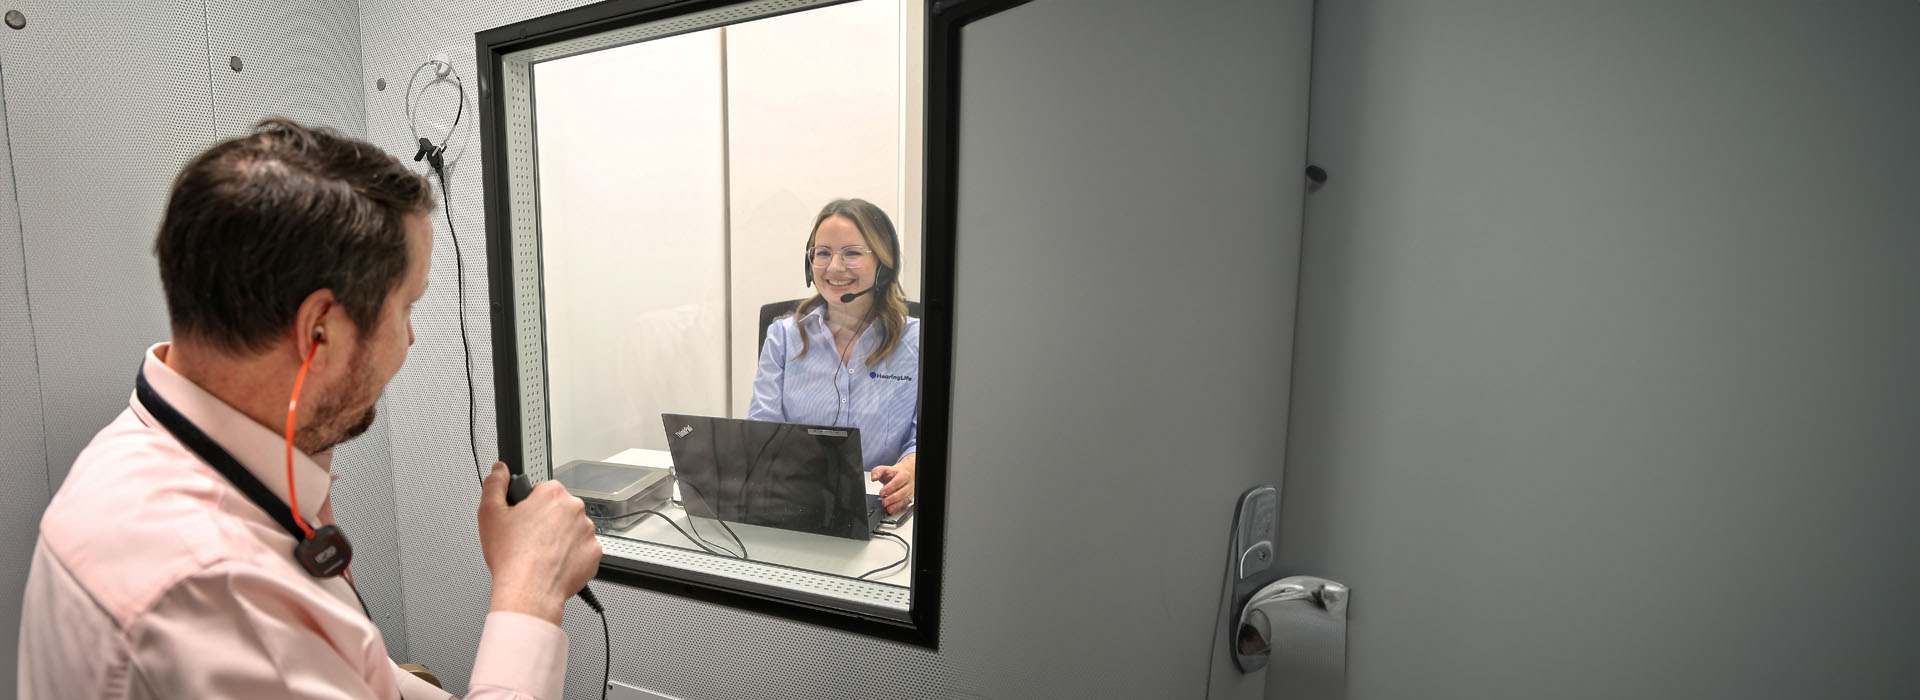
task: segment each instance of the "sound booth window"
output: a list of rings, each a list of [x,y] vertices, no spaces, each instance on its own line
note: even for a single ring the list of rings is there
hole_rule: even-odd
[[[484,62],[491,51],[498,94],[485,95],[491,284],[497,308],[495,341],[503,458],[522,460],[531,476],[556,479],[587,503],[617,580],[681,591],[690,584],[720,598],[774,599],[869,620],[911,623],[924,476],[921,445],[925,333],[923,196],[925,7],[917,2],[779,0],[671,15],[634,1],[624,26],[579,36],[564,30],[567,13],[544,19],[550,39],[527,38],[513,26],[480,34]],[[587,8],[621,17],[617,1]]]

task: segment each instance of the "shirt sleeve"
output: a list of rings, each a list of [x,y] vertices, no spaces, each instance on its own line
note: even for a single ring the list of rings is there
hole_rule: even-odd
[[[359,609],[312,587],[244,562],[221,562],[170,587],[128,633],[128,647],[138,685],[157,697],[247,698],[261,697],[332,700],[444,699],[452,696],[399,670]],[[488,616],[465,700],[561,700],[568,644],[564,631],[549,622],[517,613],[493,612]]]
[[[792,326],[791,319],[781,319],[770,325],[766,341],[761,351],[753,387],[754,392],[748,415],[748,420],[775,421],[785,422],[785,418],[781,392],[786,354],[787,328]]]
[[[488,614],[465,700],[561,700],[568,649],[568,639],[561,628],[547,621],[519,613],[496,611]]]
[[[393,667],[393,672],[402,700],[451,700],[453,695],[400,668],[396,663]]]

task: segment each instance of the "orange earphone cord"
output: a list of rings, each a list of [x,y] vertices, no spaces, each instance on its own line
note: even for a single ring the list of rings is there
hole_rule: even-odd
[[[293,457],[296,411],[303,383],[320,343],[316,342],[310,350],[299,372],[289,403],[286,425],[286,456],[288,493],[295,520],[308,539],[314,538],[314,532],[311,526],[301,517],[294,477]]]

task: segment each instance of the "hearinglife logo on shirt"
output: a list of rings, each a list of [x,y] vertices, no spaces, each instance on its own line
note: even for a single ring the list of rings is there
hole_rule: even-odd
[[[869,375],[870,379],[882,379],[905,382],[913,380],[910,376],[899,375],[881,374],[870,371]]]

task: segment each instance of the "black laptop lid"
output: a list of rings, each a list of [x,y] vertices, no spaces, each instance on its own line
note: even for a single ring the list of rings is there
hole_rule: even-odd
[[[688,515],[856,539],[869,539],[869,521],[858,429],[675,414],[661,414],[684,505]]]

